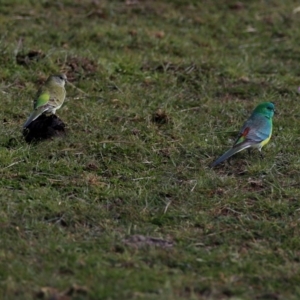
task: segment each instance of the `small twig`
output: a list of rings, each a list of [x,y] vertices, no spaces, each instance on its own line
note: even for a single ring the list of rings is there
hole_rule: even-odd
[[[206,237],[210,236],[219,235],[217,234],[222,234],[229,231],[229,229],[224,229],[226,230],[222,230],[218,232],[213,232],[205,235]]]
[[[19,163],[24,161],[25,160],[22,160],[12,163],[9,165],[1,169],[3,170],[8,168]]]
[[[179,111],[181,112],[193,110],[197,110],[201,108],[201,106],[196,106],[198,107],[194,107],[181,110]]]
[[[109,143],[123,143],[130,144],[134,144],[134,142],[122,141],[112,141],[106,140],[108,141],[99,141],[98,143],[102,144]]]
[[[17,45],[14,51],[14,56],[16,57],[17,56],[19,51],[22,46],[23,40],[23,38],[19,38]]]
[[[131,180],[135,181],[147,179],[151,179],[155,177],[141,177],[139,178],[135,178]]]
[[[192,193],[197,185],[197,182],[196,182],[191,190]]]
[[[81,89],[75,86],[75,85],[68,81],[68,85],[70,85],[75,89],[79,91],[84,94],[84,95],[89,96],[88,94]]]
[[[192,64],[192,65],[186,68],[185,70],[186,74],[190,74],[195,68],[196,67],[195,64]]]
[[[109,83],[121,93],[123,93],[123,92],[115,83],[111,82]]]
[[[167,204],[164,210],[164,213],[165,215],[169,207],[172,202],[172,200],[170,200]]]

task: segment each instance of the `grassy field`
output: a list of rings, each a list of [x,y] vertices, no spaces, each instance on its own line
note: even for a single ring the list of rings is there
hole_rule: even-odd
[[[291,0],[255,1],[144,0],[110,1],[65,0],[57,1],[3,0],[0,5],[1,118],[0,135],[0,299],[248,299],[271,300],[300,299],[300,232],[299,228],[300,196],[299,124],[300,112],[298,87],[300,83],[300,13],[299,2]],[[32,108],[32,101],[37,89],[49,75],[64,71],[73,85],[67,86],[67,100],[57,114],[67,125],[67,136],[30,145],[25,143],[21,129]],[[241,125],[257,104],[264,101],[273,101],[276,106],[273,136],[270,143],[263,149],[264,160],[255,152],[249,157],[247,153],[239,153],[231,161],[211,170],[208,165],[230,147]]]

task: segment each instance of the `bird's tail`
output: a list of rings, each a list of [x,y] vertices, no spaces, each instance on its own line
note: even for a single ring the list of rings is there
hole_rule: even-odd
[[[215,167],[217,165],[226,160],[235,154],[239,152],[252,146],[253,146],[253,142],[247,141],[246,141],[230,149],[221,156],[214,162],[210,165],[211,168]]]
[[[37,109],[33,111],[25,123],[24,122],[23,128],[27,128],[29,124],[35,120],[42,114],[49,109],[46,107],[43,109]]]

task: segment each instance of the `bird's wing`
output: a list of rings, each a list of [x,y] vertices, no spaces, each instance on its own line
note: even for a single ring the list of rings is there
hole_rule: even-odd
[[[251,144],[256,144],[261,142],[265,140],[270,136],[272,129],[272,125],[271,121],[265,118],[264,116],[257,115],[249,118],[244,124],[235,142],[233,147],[235,147],[240,144],[247,141],[253,143]]]
[[[38,100],[40,104],[40,106],[46,105],[46,104],[53,107],[54,108],[59,106],[60,107],[64,101],[66,92],[64,88],[55,88],[57,89],[52,89],[51,93],[48,92],[48,90],[46,90],[42,93],[39,95]]]
[[[43,106],[47,104],[50,100],[50,93],[47,91],[40,90],[38,93],[36,98],[34,102],[34,109],[38,109],[38,108]]]
[[[34,110],[29,117],[23,126],[23,128],[29,127],[27,126],[36,119],[42,114],[48,110],[49,110],[53,107],[52,106],[50,102],[51,98],[50,99],[50,94],[46,89],[42,88],[38,91],[38,92],[34,102]]]

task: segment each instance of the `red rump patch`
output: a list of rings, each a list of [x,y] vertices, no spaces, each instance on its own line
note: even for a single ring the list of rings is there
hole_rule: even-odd
[[[248,128],[247,126],[243,132],[242,132],[241,136],[246,137],[248,134],[250,130],[249,126]]]

